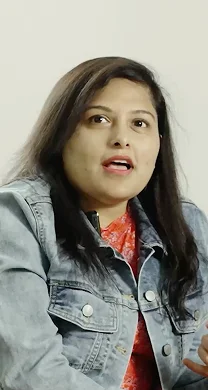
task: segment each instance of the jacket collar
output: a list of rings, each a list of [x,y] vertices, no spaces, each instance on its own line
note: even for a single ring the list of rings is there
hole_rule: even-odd
[[[132,201],[134,205],[134,208],[136,212],[136,218],[138,219],[139,225],[140,236],[139,238],[140,242],[143,247],[151,248],[152,249],[156,247],[160,248],[165,253],[163,254],[167,254],[167,250],[165,245],[162,241],[154,227],[150,221],[142,206],[140,201],[139,201],[138,197],[134,197]],[[94,234],[95,234],[98,241],[99,245],[103,247],[107,246],[107,245],[98,234],[91,224],[83,211],[81,211],[82,219],[83,217],[84,222],[93,233]]]
[[[167,250],[166,246],[162,241],[159,235],[150,221],[146,213],[145,212],[143,207],[138,197],[134,197],[132,201],[133,205],[136,212],[138,221],[139,223],[140,241],[142,245],[148,247],[152,248],[157,247],[161,248],[166,256],[167,254]]]
[[[139,239],[142,246],[148,248],[152,249],[156,247],[160,248],[163,252],[163,253],[167,255],[167,250],[166,246],[162,241],[154,227],[150,221],[147,215],[144,210],[142,205],[138,197],[134,197],[132,200],[133,205],[136,212],[136,216],[138,223],[139,227],[140,235]],[[88,219],[83,211],[80,211],[82,216],[83,221],[94,234],[96,234],[98,242],[100,246],[106,246],[104,242],[92,226]],[[46,191],[49,195],[51,189],[47,183],[46,179],[44,179],[44,175],[42,175],[37,179],[41,187],[41,195],[45,195]]]

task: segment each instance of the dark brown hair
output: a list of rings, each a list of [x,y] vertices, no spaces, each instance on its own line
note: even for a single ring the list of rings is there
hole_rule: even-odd
[[[81,117],[96,91],[103,87],[113,78],[124,78],[141,83],[149,88],[158,116],[159,132],[163,137],[154,172],[146,188],[138,196],[146,212],[167,248],[168,256],[164,256],[161,262],[161,271],[164,275],[164,281],[163,286],[169,299],[169,304],[182,316],[186,314],[184,303],[185,297],[190,288],[195,285],[198,266],[196,243],[192,234],[184,219],[177,177],[174,148],[170,128],[166,103],[161,89],[156,81],[152,72],[145,66],[132,60],[118,57],[105,57],[87,61],[79,65],[61,78],[52,91],[47,100],[34,129],[28,141],[19,155],[19,159],[14,165],[18,168],[12,178],[33,177],[43,173],[51,186],[51,194],[55,216],[57,237],[61,240],[64,250],[75,253],[80,260],[80,264],[88,268],[92,267],[101,272],[102,266],[99,256],[99,249],[92,234],[82,223],[77,202],[77,194],[67,181],[63,171],[62,156],[63,147],[68,139],[72,136]],[[81,241],[86,250],[78,254],[77,243]]]

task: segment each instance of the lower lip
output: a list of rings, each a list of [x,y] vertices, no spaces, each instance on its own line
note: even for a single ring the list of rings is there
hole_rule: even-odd
[[[103,166],[104,170],[107,172],[118,175],[122,176],[126,176],[128,175],[132,172],[132,168],[125,170],[120,170],[115,168]]]

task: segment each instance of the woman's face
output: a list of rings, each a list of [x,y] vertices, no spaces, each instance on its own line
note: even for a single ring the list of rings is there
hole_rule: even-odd
[[[98,203],[104,205],[113,205],[127,201],[141,192],[149,181],[154,170],[160,144],[157,115],[148,88],[141,84],[124,79],[112,79],[104,88],[96,93],[75,132],[64,147],[63,155],[64,169],[69,181],[76,189],[80,196],[81,203],[92,205]]]

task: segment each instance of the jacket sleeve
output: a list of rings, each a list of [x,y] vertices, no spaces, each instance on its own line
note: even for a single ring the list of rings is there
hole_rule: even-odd
[[[70,367],[68,361],[62,353],[62,338],[47,312],[49,301],[48,291],[46,281],[47,279],[45,269],[48,261],[44,256],[35,234],[35,221],[30,208],[22,196],[18,192],[0,189],[0,388],[7,390],[79,390],[87,389],[96,390],[105,389],[80,372]]]

